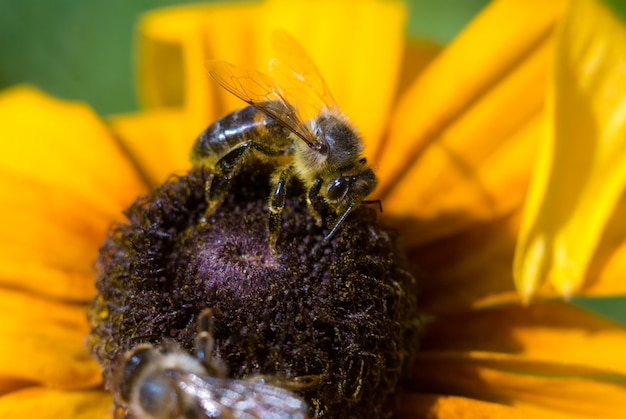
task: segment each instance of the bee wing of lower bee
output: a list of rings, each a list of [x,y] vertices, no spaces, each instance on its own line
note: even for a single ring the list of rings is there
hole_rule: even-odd
[[[295,108],[283,97],[283,93],[272,78],[254,70],[233,65],[224,61],[210,60],[207,64],[209,73],[216,82],[231,93],[275,119],[289,130],[305,141],[313,149],[316,138],[302,121]]]
[[[238,418],[244,416],[258,418],[294,419],[305,419],[307,415],[307,405],[302,399],[290,391],[260,381],[224,379],[177,370],[171,372],[179,387],[188,395],[193,397],[203,409],[202,413],[208,417]]]
[[[275,57],[271,62],[271,72],[289,102],[298,104],[298,112],[303,120],[308,120],[317,116],[323,108],[336,110],[338,108],[327,85],[326,84],[320,71],[312,59],[300,44],[290,35],[283,31],[277,31],[273,33],[272,41],[275,52]]]

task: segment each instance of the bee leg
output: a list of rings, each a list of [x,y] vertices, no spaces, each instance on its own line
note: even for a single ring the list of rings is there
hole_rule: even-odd
[[[313,185],[308,192],[307,197],[307,202],[311,210],[312,214],[316,220],[318,227],[322,227],[322,214],[325,208],[324,202],[323,198],[320,193],[322,185],[322,179],[317,179]]]
[[[281,214],[285,204],[286,198],[287,183],[291,175],[291,169],[290,167],[284,170],[275,172],[275,173],[271,180],[273,192],[270,197],[269,206],[270,213],[269,220],[269,242],[272,253],[276,256],[277,252],[276,247],[282,219]]]
[[[329,240],[335,235],[338,230],[340,226],[347,217],[350,214],[354,207],[354,204],[348,207],[344,212],[335,222],[331,230],[324,239]]]
[[[207,205],[206,215],[212,213],[215,208],[215,205],[211,205],[210,199],[209,198],[211,195],[211,186],[212,186],[215,175],[212,171],[206,177],[204,184],[205,194]]]
[[[245,143],[226,154],[223,158],[219,160],[215,167],[214,172],[205,183],[205,187],[208,207],[207,205],[206,215],[210,215],[224,200],[227,194],[233,177],[240,164],[249,148],[252,143]]]
[[[206,369],[209,374],[213,376],[222,378],[226,376],[226,366],[215,358],[213,354],[215,343],[213,333],[215,316],[214,318],[213,309],[207,308],[200,313],[198,320],[198,331],[195,342],[196,347],[197,357]]]

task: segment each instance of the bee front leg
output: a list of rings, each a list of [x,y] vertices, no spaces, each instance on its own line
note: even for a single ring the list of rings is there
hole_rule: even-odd
[[[318,227],[321,227],[323,222],[322,215],[325,209],[325,205],[324,200],[320,193],[322,185],[322,179],[317,179],[313,185],[308,192],[307,197],[307,202],[311,210],[312,214],[316,220]]]
[[[284,170],[276,172],[272,178],[271,182],[273,191],[270,197],[269,206],[270,213],[269,220],[269,241],[272,252],[275,256],[277,253],[276,247],[282,219],[281,214],[285,205],[286,197],[287,183],[291,175],[291,169],[290,167]]]
[[[222,378],[226,376],[226,366],[217,360],[213,354],[215,343],[213,334],[215,317],[212,309],[206,308],[200,314],[198,320],[198,330],[195,342],[197,357],[206,369],[209,374],[213,376]]]

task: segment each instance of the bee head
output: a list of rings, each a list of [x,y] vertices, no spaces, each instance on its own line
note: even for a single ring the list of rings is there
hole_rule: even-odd
[[[331,179],[326,186],[326,198],[329,204],[335,207],[338,213],[343,212],[348,208],[361,201],[374,190],[377,184],[377,179],[372,169],[367,166],[365,157],[352,167],[347,170],[342,170],[341,175]]]
[[[155,358],[159,355],[150,344],[136,346],[133,350],[128,352],[117,361],[121,364],[114,380],[119,396],[124,402],[128,402],[131,398],[132,389],[140,378],[144,371]]]
[[[123,355],[113,382],[113,390],[116,397],[116,401],[135,417],[166,418],[183,417],[183,413],[194,410],[193,402],[179,387],[174,373],[178,370],[187,371],[193,373],[204,373],[204,369],[197,360],[175,346],[165,343],[160,349],[150,344],[140,344]]]

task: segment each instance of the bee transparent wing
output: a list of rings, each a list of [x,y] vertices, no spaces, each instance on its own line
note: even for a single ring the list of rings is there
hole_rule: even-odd
[[[319,69],[303,47],[290,35],[283,31],[277,31],[273,33],[272,42],[276,57],[271,62],[271,73],[284,96],[289,103],[295,104],[300,118],[305,121],[315,118],[323,109],[339,110],[328,87],[325,82]]]
[[[295,109],[283,96],[282,92],[271,77],[254,70],[236,66],[223,61],[211,60],[206,63],[210,74],[214,80],[229,92],[275,119],[285,127],[304,141],[312,148],[317,149],[316,138],[302,121]]]
[[[307,405],[303,400],[292,392],[260,381],[246,380],[222,379],[204,375],[200,375],[180,370],[170,370],[169,374],[175,379],[180,389],[196,400],[201,411],[197,413],[209,418],[238,418],[242,417],[264,419],[303,419],[307,417]]]

